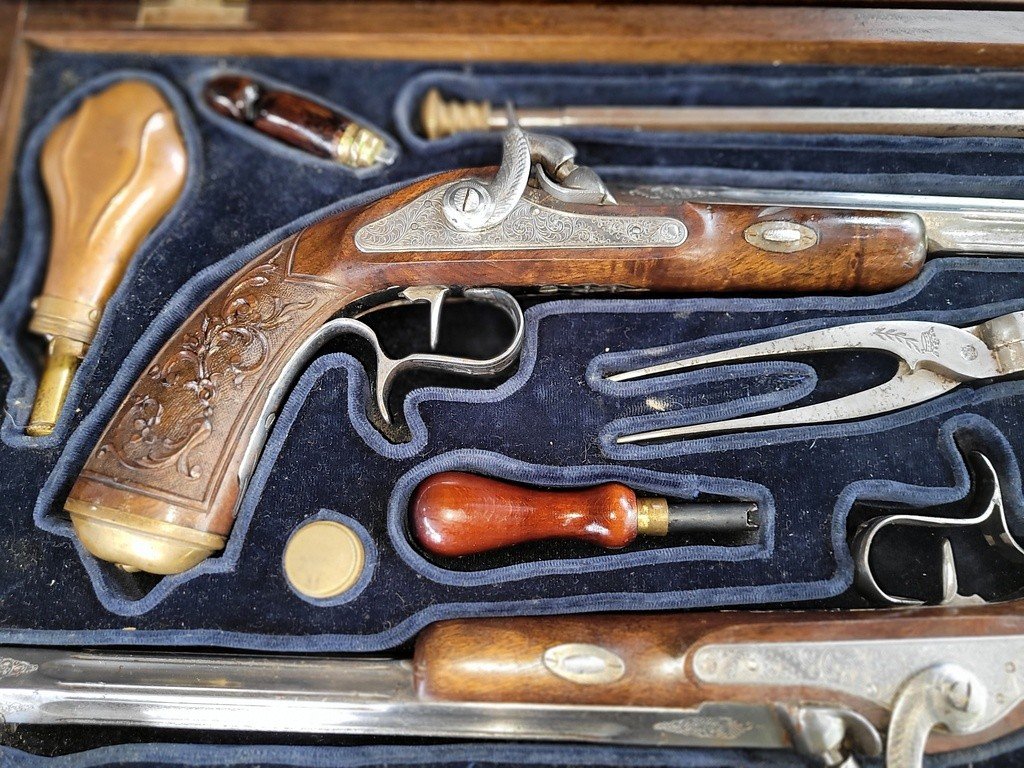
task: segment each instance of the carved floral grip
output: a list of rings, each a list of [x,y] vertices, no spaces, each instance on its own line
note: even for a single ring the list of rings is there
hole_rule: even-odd
[[[352,303],[393,286],[440,285],[517,287],[538,285],[619,286],[672,292],[877,290],[906,282],[919,271],[924,255],[922,225],[915,215],[703,205],[583,207],[587,213],[562,213],[527,202],[528,215],[509,224],[524,245],[466,247],[423,225],[402,236],[403,216],[442,187],[475,172],[462,170],[419,183],[358,211],[345,212],[312,225],[257,257],[217,289],[167,341],[110,419],[65,504],[84,546],[96,556],[128,567],[165,575],[185,570],[224,546],[251,461],[261,446],[271,389],[294,352],[319,325]],[[680,244],[656,247],[629,244],[634,229],[615,224],[618,217],[669,216],[683,223],[687,234]],[[814,242],[799,250],[768,248],[749,238],[751,226],[781,219],[813,233]],[[380,223],[386,217],[399,228],[396,247],[381,246]],[[594,245],[602,226],[620,241]],[[357,245],[357,231],[373,232]],[[559,217],[569,225],[551,226]]]

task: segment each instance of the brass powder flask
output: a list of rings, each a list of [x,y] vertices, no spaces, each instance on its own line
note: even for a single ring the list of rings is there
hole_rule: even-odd
[[[35,299],[29,330],[48,339],[48,349],[26,433],[35,437],[52,433],[74,375],[95,334],[106,304],[122,278],[130,259],[144,239],[179,199],[187,177],[187,151],[172,108],[156,87],[142,80],[125,80],[85,99],[78,109],[59,124],[45,142],[41,157],[41,172],[50,205],[52,230],[47,271],[41,295]]]

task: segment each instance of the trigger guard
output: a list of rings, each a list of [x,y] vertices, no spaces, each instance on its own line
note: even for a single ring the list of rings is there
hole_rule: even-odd
[[[878,533],[887,527],[901,527],[939,529],[961,529],[977,527],[989,545],[1011,562],[1024,563],[1024,549],[1011,532],[1007,521],[998,473],[985,455],[976,451],[963,454],[972,480],[968,492],[971,496],[969,516],[960,518],[933,516],[906,512],[876,517],[862,523],[854,535],[851,546],[855,562],[855,583],[860,591],[870,598],[892,605],[911,606],[924,604],[920,600],[890,594],[883,589],[876,579],[870,564],[871,547]]]
[[[492,288],[467,288],[462,290],[463,298],[490,304],[504,311],[513,322],[513,338],[508,347],[497,355],[486,359],[476,359],[431,353],[416,353],[396,360],[383,355],[374,337],[375,348],[378,353],[375,394],[378,410],[389,424],[390,418],[386,404],[391,385],[400,373],[413,369],[436,370],[458,374],[487,376],[501,372],[518,358],[523,343],[525,322],[521,307],[511,295],[502,289]]]
[[[322,325],[303,342],[284,366],[279,376],[271,387],[265,404],[239,467],[240,492],[244,493],[273,425],[278,409],[300,373],[325,343],[344,333],[353,333],[371,344],[376,360],[374,398],[378,411],[387,424],[392,423],[386,405],[391,385],[400,373],[418,368],[426,370],[439,370],[468,375],[491,375],[501,372],[517,359],[523,344],[525,329],[525,321],[522,309],[514,298],[506,291],[496,288],[466,288],[461,291],[464,298],[491,304],[505,312],[513,322],[513,338],[508,347],[496,356],[482,360],[430,353],[419,353],[396,359],[389,358],[381,348],[378,337],[372,328],[360,320],[349,317],[335,318]]]

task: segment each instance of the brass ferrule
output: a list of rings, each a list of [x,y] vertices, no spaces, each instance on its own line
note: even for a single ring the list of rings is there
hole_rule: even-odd
[[[638,535],[658,536],[666,536],[669,531],[669,508],[667,499],[660,497],[637,498],[637,529]]]
[[[81,359],[85,355],[88,345],[74,339],[58,336],[50,341],[46,363],[39,382],[26,432],[30,436],[45,436],[52,433],[64,404],[70,386]]]
[[[489,101],[445,101],[436,88],[428,91],[421,104],[420,117],[421,127],[426,138],[433,140],[464,132],[488,131],[492,126],[492,107]]]
[[[32,304],[33,316],[29,324],[29,330],[39,335],[49,337],[64,337],[89,345],[94,337],[103,311],[98,307],[61,297],[45,294],[36,298]]]
[[[394,159],[394,155],[388,147],[384,139],[372,131],[355,123],[350,123],[337,138],[335,148],[336,158],[341,164],[354,168],[366,168],[378,163],[391,163]]]

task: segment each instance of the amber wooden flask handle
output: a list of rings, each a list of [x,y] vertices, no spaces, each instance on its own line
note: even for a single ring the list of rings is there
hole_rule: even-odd
[[[354,238],[359,229],[407,205],[417,210],[416,201],[438,187],[468,177],[493,178],[494,169],[467,169],[430,178],[370,205],[320,220],[263,253],[222,284],[171,336],[143,372],[109,422],[64,504],[85,547],[100,558],[163,575],[183,571],[223,547],[241,494],[271,420],[276,381],[296,350],[329,318],[350,305],[396,286],[439,285],[515,287],[543,285],[622,286],[667,292],[808,291],[875,291],[902,284],[918,273],[924,260],[923,224],[912,214],[657,202],[622,204],[598,211],[607,216],[673,216],[683,223],[688,234],[684,242],[669,246],[607,244],[582,247],[508,247],[449,251],[402,242],[390,249],[362,250]],[[756,225],[782,219],[815,231],[814,245],[794,253],[765,250],[744,236]]]
[[[41,295],[34,302],[30,330],[47,338],[50,346],[26,432],[34,437],[49,434],[55,426],[73,376],[94,337],[104,308],[123,276],[130,259],[144,239],[175,204],[185,184],[187,169],[186,149],[171,106],[155,86],[140,80],[124,80],[84,100],[80,107],[56,127],[43,146],[40,168],[50,203],[52,233],[48,266]]]
[[[378,134],[328,107],[296,93],[267,86],[243,75],[223,74],[208,81],[203,91],[204,100],[215,111],[224,116],[243,123],[279,141],[314,155],[335,161],[354,168],[367,168],[379,164],[389,164],[394,161],[396,152]]]

